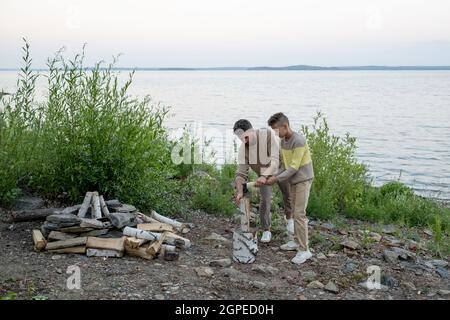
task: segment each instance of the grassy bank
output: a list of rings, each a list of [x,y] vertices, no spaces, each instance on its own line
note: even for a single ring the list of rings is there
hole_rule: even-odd
[[[63,198],[67,203],[80,202],[86,190],[97,190],[109,197],[117,197],[124,201],[133,203],[144,210],[152,208],[167,214],[181,212],[189,208],[200,209],[213,214],[231,214],[236,211],[231,201],[233,194],[232,183],[236,166],[230,164],[219,168],[214,165],[175,165],[171,160],[171,151],[175,142],[170,141],[163,125],[168,110],[152,102],[149,98],[136,99],[127,94],[133,78],[131,73],[127,82],[121,85],[111,65],[98,64],[88,70],[83,65],[83,53],[67,61],[60,52],[48,61],[49,74],[45,75],[48,87],[44,101],[35,101],[34,96],[36,79],[39,75],[33,72],[28,44],[24,48],[23,66],[17,84],[17,92],[11,97],[3,97],[0,106],[0,201],[3,206],[12,204],[23,189],[31,190],[50,198]],[[319,113],[313,126],[299,128],[307,136],[312,153],[316,175],[308,209],[309,215],[325,220],[343,216],[385,223],[393,222],[406,225],[427,227],[434,230],[437,241],[450,231],[450,210],[433,201],[414,194],[412,190],[399,182],[391,182],[378,189],[372,186],[367,167],[355,158],[356,140],[350,136],[339,137],[332,134],[325,119]],[[282,206],[280,194],[276,191],[274,199],[275,208]]]

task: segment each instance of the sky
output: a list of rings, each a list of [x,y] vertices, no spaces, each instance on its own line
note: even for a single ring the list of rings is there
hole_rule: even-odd
[[[0,68],[14,68],[20,65],[20,51],[23,36],[30,42],[35,67],[44,67],[46,58],[53,55],[60,48],[65,47],[68,57],[79,52],[85,42],[87,65],[99,60],[110,61],[114,55],[122,54],[117,66],[130,67],[180,67],[283,66],[301,64],[328,66],[380,65],[450,65],[450,1],[446,0],[220,0],[121,0],[0,0]]]

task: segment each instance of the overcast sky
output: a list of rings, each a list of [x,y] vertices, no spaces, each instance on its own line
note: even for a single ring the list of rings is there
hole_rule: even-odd
[[[259,66],[263,65],[278,66],[298,64],[321,65],[450,65],[450,1],[446,0],[267,0],[125,0],[0,0],[0,68],[17,67],[20,63],[19,57],[22,36],[30,41],[36,68],[44,66],[45,58],[64,45],[70,55],[79,50],[87,42],[87,57],[88,63],[123,53],[118,65],[134,67],[156,67]]]

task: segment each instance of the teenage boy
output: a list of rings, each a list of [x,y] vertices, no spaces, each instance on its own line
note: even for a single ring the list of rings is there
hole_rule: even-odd
[[[236,190],[236,205],[238,205],[243,196],[243,184],[247,182],[250,167],[258,176],[256,184],[260,189],[260,201],[259,210],[260,220],[263,231],[260,241],[266,243],[271,241],[271,205],[272,187],[266,184],[267,178],[277,173],[279,169],[279,139],[270,128],[254,129],[249,121],[245,119],[240,119],[234,125],[233,130],[235,134],[242,142],[239,148],[238,157],[238,168],[236,172],[235,182]]]
[[[273,130],[277,131],[281,141],[280,141],[282,160],[282,170],[277,174],[267,179],[266,184],[271,185],[277,182],[287,182],[290,184],[291,198],[291,206],[293,210],[294,226],[294,239],[279,247],[283,250],[297,251],[296,255],[291,261],[296,264],[301,264],[311,258],[313,254],[309,251],[308,236],[308,220],[306,216],[306,211],[311,187],[314,176],[311,155],[306,139],[302,134],[293,131],[290,126],[288,118],[281,112],[275,114],[269,118],[268,124]]]

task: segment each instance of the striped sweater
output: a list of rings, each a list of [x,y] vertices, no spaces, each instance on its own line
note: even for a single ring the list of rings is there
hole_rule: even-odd
[[[282,168],[277,177],[280,182],[288,180],[290,184],[295,184],[313,179],[314,175],[312,161],[310,151],[306,139],[302,134],[293,131],[293,135],[288,139],[281,139],[281,152]]]

